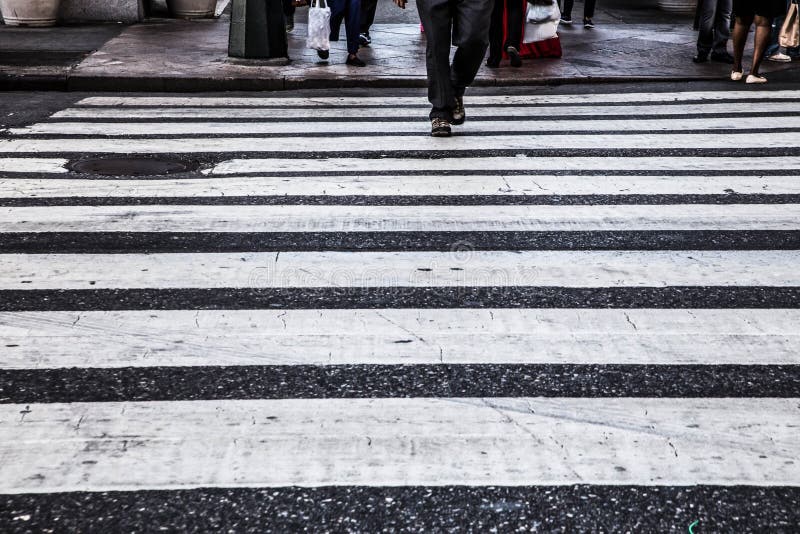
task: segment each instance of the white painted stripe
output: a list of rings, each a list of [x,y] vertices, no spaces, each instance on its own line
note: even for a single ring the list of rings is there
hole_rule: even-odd
[[[798,399],[676,399],[478,398],[392,399],[339,399],[100,403],[0,405],[0,494],[190,488],[195,487],[270,487],[348,485],[380,486],[624,484],[650,486],[673,485],[800,485],[800,464],[797,460]]]
[[[129,180],[98,180],[0,179],[0,198],[104,197],[113,198],[160,198],[167,197],[200,198],[232,196],[328,196],[337,197],[351,195],[375,196],[380,195],[410,196],[417,195],[487,195],[500,197],[514,195],[538,196],[561,195],[657,195],[661,194],[684,195],[717,195],[730,193],[775,195],[800,193],[800,176],[697,176],[691,177],[669,176],[520,176],[516,175],[462,176],[443,175],[433,176],[400,175],[388,176],[351,176],[331,177],[306,175],[301,177],[236,177],[193,179]]]
[[[726,149],[771,148],[775,147],[774,136],[748,133],[668,134],[606,135],[496,135],[438,138],[427,135],[427,126],[421,123],[419,135],[371,137],[366,143],[364,137],[319,137],[310,142],[308,137],[246,138],[172,138],[126,139],[107,138],[17,139],[0,140],[0,153],[92,152],[97,153],[205,153],[300,152],[331,153],[363,152],[436,151],[469,152],[480,150],[596,149],[612,147],[616,149]],[[800,146],[800,131],[781,133],[782,146]],[[760,166],[759,162],[753,160],[752,165]]]
[[[792,90],[755,92],[749,91],[670,92],[606,93],[593,93],[558,95],[531,94],[527,95],[467,95],[467,101],[471,104],[494,105],[514,105],[596,103],[657,102],[663,104],[696,100],[706,101],[747,99],[768,101],[780,98],[800,99],[800,91]],[[380,106],[390,108],[411,105],[428,105],[425,97],[393,97],[389,99],[381,97],[311,97],[307,98],[255,97],[115,97],[87,97],[77,103],[82,106],[272,106],[285,107],[352,106],[356,107],[369,106]]]
[[[160,123],[156,125],[149,123],[67,122],[39,123],[28,127],[11,129],[10,133],[17,136],[50,134],[61,135],[141,136],[202,134],[209,135],[251,134],[306,134],[310,132],[344,134],[356,132],[371,133],[382,133],[390,130],[393,134],[420,132],[420,121],[387,123],[383,122],[315,122],[312,130],[308,122],[286,122],[196,122]],[[458,131],[467,132],[519,132],[552,131],[562,132],[581,131],[655,131],[726,130],[751,129],[754,125],[748,121],[733,121],[728,118],[705,118],[699,119],[611,120],[505,121],[469,121]],[[772,117],[758,128],[776,129],[800,127],[800,116]]]
[[[0,289],[203,288],[396,287],[548,286],[583,287],[704,286],[800,286],[800,251],[549,251],[493,252],[480,251],[468,253],[433,252],[301,252],[224,254],[220,253],[134,254],[117,255],[91,254],[0,254]]]
[[[659,171],[720,171],[732,175],[753,175],[755,165],[761,173],[771,170],[800,170],[800,156],[760,157],[756,161],[751,158],[735,157],[675,157],[671,156],[651,157],[528,157],[522,155],[515,157],[468,157],[428,159],[396,158],[365,159],[361,158],[289,159],[274,158],[266,159],[230,159],[217,165],[205,174],[278,173],[319,173],[352,172],[371,173],[381,171],[396,173],[403,172],[484,172],[491,174],[514,171],[534,171],[548,173],[555,171],[569,172],[582,171],[641,171],[645,173]],[[599,177],[583,178],[588,181],[600,180]]]
[[[5,345],[0,369],[91,368],[269,365],[536,364],[591,364],[800,365],[800,310],[781,310],[521,309],[386,309],[382,310],[128,311],[100,312],[0,312],[0,337]]]
[[[567,206],[540,205],[420,206],[258,205],[226,206],[104,206],[18,207],[0,208],[0,232],[383,232],[448,231],[471,232],[504,231],[706,230],[800,230],[800,204],[691,205],[589,205]]]
[[[67,172],[65,166],[69,161],[61,158],[28,158],[0,157],[0,173],[63,173]]]
[[[424,126],[427,112],[424,108],[410,107],[396,107],[394,101],[390,107],[376,109],[359,107],[324,108],[283,106],[276,108],[210,108],[196,107],[174,108],[70,108],[54,113],[53,118],[107,119],[204,118],[242,119],[281,118],[287,119],[358,118],[364,119],[374,117],[379,120],[385,117],[418,119]],[[767,102],[731,104],[714,103],[688,104],[677,106],[664,105],[592,106],[485,107],[467,104],[467,113],[470,118],[481,117],[508,117],[518,119],[526,117],[587,116],[595,118],[607,115],[630,116],[637,117],[682,114],[780,113],[795,114],[799,104],[795,102]],[[739,121],[734,118],[728,119],[732,125]]]

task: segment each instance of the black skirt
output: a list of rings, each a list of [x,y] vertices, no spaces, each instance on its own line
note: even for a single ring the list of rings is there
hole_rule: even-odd
[[[772,18],[783,15],[787,12],[787,5],[786,0],[734,0],[733,5],[733,11],[735,16],[740,17],[750,17],[757,15],[768,18]]]

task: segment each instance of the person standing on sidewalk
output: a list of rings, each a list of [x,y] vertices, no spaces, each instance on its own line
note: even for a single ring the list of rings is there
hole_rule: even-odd
[[[361,20],[360,10],[361,6],[361,0],[329,0],[329,5],[331,9],[330,29],[331,27],[330,41],[339,41],[341,24],[344,19],[347,41],[347,49],[348,53],[346,64],[350,66],[361,67],[367,66],[358,56],[359,44],[359,32]],[[319,55],[322,59],[326,59],[323,55]]]
[[[360,27],[359,44],[362,46],[369,46],[371,43],[370,29],[374,22],[376,14],[378,0],[361,0],[361,10]]]
[[[692,59],[696,63],[708,62],[709,54],[712,61],[729,64],[733,64],[733,58],[726,48],[730,35],[732,0],[699,0],[699,23],[699,34],[697,42],[697,55]]]
[[[584,11],[583,24],[585,29],[591,29],[595,27],[593,20],[596,4],[596,0],[585,0],[584,7]],[[561,20],[560,22],[565,25],[572,25],[572,12],[574,4],[574,0],[564,0]]]
[[[418,13],[426,34],[426,63],[428,83],[428,95],[432,108],[429,116],[431,120],[431,135],[435,137],[447,137],[451,135],[451,124],[458,125],[463,124],[466,118],[463,101],[465,90],[473,81],[482,63],[488,47],[488,37],[492,10],[494,5],[493,0],[417,0]],[[450,55],[451,41],[457,48],[451,66]],[[394,0],[399,7],[404,9],[408,0]]]
[[[760,75],[759,70],[770,40],[772,20],[783,12],[785,5],[784,0],[734,0],[734,10],[736,18],[733,35],[734,49],[734,62],[730,80],[737,81],[743,79],[743,55],[750,29],[755,23],[754,52],[753,60],[749,74],[745,79],[746,84],[762,84],[767,82],[766,78]]]
[[[491,68],[499,67],[504,50],[507,54],[513,67],[522,67],[522,62],[520,53],[524,22],[524,13],[528,3],[521,0],[495,0],[491,20],[489,36],[490,44],[489,55],[486,65]]]

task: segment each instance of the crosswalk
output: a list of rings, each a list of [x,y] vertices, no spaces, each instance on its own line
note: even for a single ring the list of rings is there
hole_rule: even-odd
[[[800,522],[800,232],[800,91],[480,95],[468,100],[468,122],[450,139],[429,138],[423,98],[130,96],[88,97],[36,124],[5,130],[0,137],[0,503],[0,531],[55,530],[124,530],[146,523],[166,530],[454,530],[684,531],[695,520],[703,531],[789,530]],[[109,177],[69,171],[77,159],[109,156],[190,159],[198,169],[176,174]]]

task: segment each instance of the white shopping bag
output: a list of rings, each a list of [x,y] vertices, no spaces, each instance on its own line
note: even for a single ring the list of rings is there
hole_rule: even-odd
[[[308,27],[307,48],[320,51],[326,51],[330,50],[330,23],[331,11],[324,0],[312,0],[309,8],[308,17]]]
[[[550,4],[534,4],[528,3],[523,42],[530,43],[544,41],[556,37],[561,14],[557,2]]]

